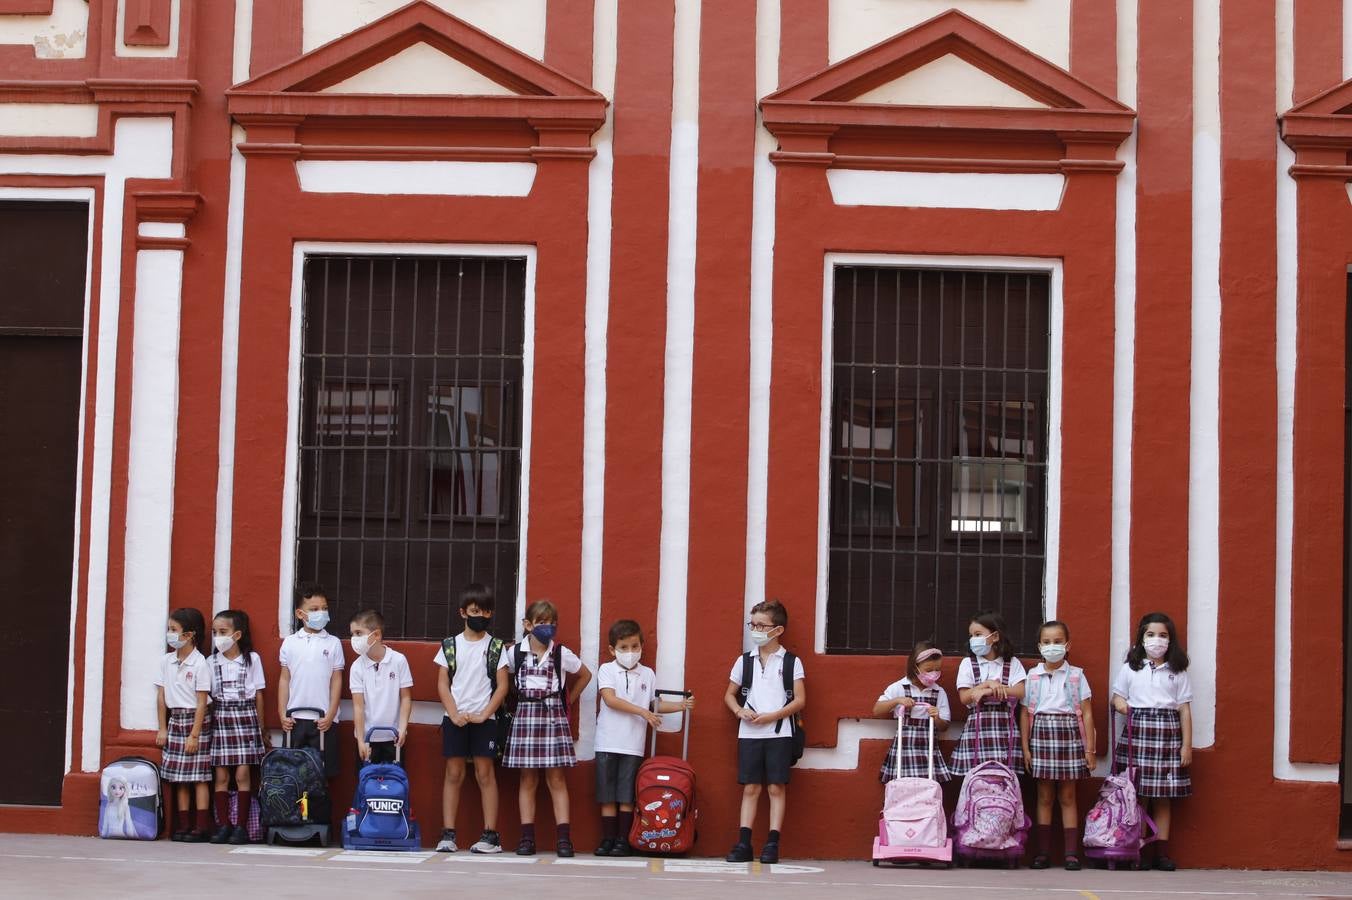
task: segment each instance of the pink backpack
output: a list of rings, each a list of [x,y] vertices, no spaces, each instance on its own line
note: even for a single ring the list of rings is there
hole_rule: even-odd
[[[953,819],[956,831],[956,847],[961,857],[1003,859],[1016,862],[1022,854],[1030,823],[1025,813],[1018,779],[1012,767],[1014,744],[1013,716],[1007,764],[989,760],[974,767],[966,774]],[[980,704],[975,713],[979,720],[974,724],[979,735]]]
[[[1099,799],[1086,817],[1083,842],[1086,857],[1107,861],[1111,869],[1119,862],[1139,863],[1142,847],[1156,838],[1156,826],[1139,804],[1134,784],[1134,767],[1128,766],[1124,772],[1109,775],[1102,784]],[[1116,729],[1110,716],[1110,732],[1113,738],[1110,759],[1116,760]],[[1131,722],[1128,715],[1126,727],[1129,759],[1132,740]],[[1150,830],[1149,836],[1144,835],[1147,825]]]
[[[934,720],[930,718],[928,744],[929,773],[927,778],[904,777],[891,780],[885,785],[885,799],[883,813],[879,823],[879,844],[889,847],[919,847],[932,848],[944,846],[947,840],[947,828],[941,785],[933,779]],[[900,754],[904,718],[898,715],[898,751]]]

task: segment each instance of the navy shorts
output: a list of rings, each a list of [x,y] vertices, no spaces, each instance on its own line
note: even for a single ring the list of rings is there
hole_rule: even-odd
[[[789,784],[793,758],[793,737],[780,737],[776,738],[754,739],[738,738],[738,784]]]
[[[468,723],[464,726],[457,726],[445,715],[441,726],[443,757],[450,758],[485,757],[493,759],[496,755],[497,724],[495,719],[490,719],[482,723]]]

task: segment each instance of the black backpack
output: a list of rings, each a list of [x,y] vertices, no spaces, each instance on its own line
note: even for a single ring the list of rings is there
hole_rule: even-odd
[[[510,690],[508,695],[495,713],[496,734],[494,747],[496,759],[500,761],[505,751],[507,737],[510,732],[515,705],[511,705],[512,695]],[[485,654],[487,673],[491,691],[496,691],[496,675],[505,643],[502,639],[489,636],[490,642]],[[442,645],[442,652],[448,668],[448,682],[453,682],[456,671],[456,644],[454,635],[443,640]]]
[[[330,801],[323,760],[318,752],[312,748],[281,747],[270,750],[261,762],[262,783],[258,795],[261,822],[268,827],[313,824],[326,824],[330,822]]]
[[[799,712],[790,717],[793,746],[792,763],[796,764],[801,758],[806,748],[806,735],[802,714]],[[741,685],[738,694],[738,705],[745,707],[754,675],[754,653],[749,652],[742,655]],[[783,682],[786,706],[794,700],[794,676],[796,657],[792,652],[786,650],[783,662]],[[784,718],[775,722],[775,734],[781,733]]]

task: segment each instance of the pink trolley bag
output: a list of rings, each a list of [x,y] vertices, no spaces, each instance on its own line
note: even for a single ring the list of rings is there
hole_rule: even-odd
[[[1129,764],[1123,772],[1111,774],[1105,779],[1100,789],[1099,799],[1086,817],[1083,844],[1086,858],[1102,862],[1110,870],[1122,865],[1132,868],[1139,867],[1143,847],[1157,837],[1156,826],[1139,803],[1134,784],[1134,767]],[[1116,760],[1116,742],[1115,711],[1110,705],[1110,760]],[[1131,761],[1132,737],[1131,718],[1126,716],[1127,759]],[[1145,833],[1147,826],[1150,832],[1148,838]]]
[[[1022,856],[1031,822],[1025,813],[1018,778],[1013,768],[1015,737],[1011,703],[1011,723],[1006,763],[988,761],[974,766],[964,778],[954,816],[956,840],[954,847],[959,865],[980,861],[1003,862],[1007,868],[1016,868]],[[980,734],[981,704],[974,713],[976,734]]]
[[[947,869],[952,867],[952,841],[949,837],[941,786],[934,778],[933,759],[935,744],[935,723],[931,717],[928,729],[928,778],[897,777],[885,785],[885,799],[877,837],[873,840],[872,860],[875,867],[886,861],[893,864],[908,862],[941,862]],[[905,718],[898,716],[898,754],[902,738]]]

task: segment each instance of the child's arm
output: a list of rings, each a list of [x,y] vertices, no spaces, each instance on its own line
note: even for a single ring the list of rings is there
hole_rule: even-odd
[[[462,720],[452,694],[449,667],[438,667],[438,696],[448,718],[451,722],[459,727],[463,727],[467,720]]]
[[[754,724],[766,724],[782,719],[791,718],[805,707],[806,703],[804,680],[800,678],[794,681],[794,699],[783,707],[772,712],[756,714],[752,720]]]
[[[1014,685],[1006,687],[1002,699],[1015,699],[1020,700],[1024,699],[1026,692],[1026,680]]]
[[[258,688],[255,695],[256,712],[259,730],[260,744],[267,748],[265,716],[265,704],[264,691]]]
[[[338,708],[341,695],[342,673],[341,668],[334,668],[331,673],[329,689],[329,705],[326,715],[318,721],[317,727],[320,732],[326,732],[331,726],[338,712]]]
[[[403,747],[406,739],[409,722],[411,715],[412,702],[411,687],[402,687],[400,691],[400,706],[399,713],[397,747]]]
[[[1192,721],[1190,703],[1186,702],[1179,705],[1179,711],[1182,734],[1182,747],[1180,753],[1180,764],[1184,767],[1190,767],[1192,760]]]
[[[968,688],[959,688],[958,692],[960,701],[963,705],[970,706],[976,704],[993,691],[986,683]]]
[[[657,701],[657,712],[663,714],[687,711],[692,711],[695,703],[694,697],[690,696],[678,701]]]
[[[905,696],[890,700],[880,700],[874,704],[872,715],[876,717],[900,717],[895,711],[898,706],[908,709],[914,706],[915,700]]]
[[[366,729],[364,703],[364,692],[353,692],[353,716],[354,732],[357,743],[358,752],[361,759],[369,761],[371,749],[366,740]]]
[[[290,732],[294,725],[294,719],[288,716],[290,672],[288,667],[284,665],[280,669],[278,685],[278,711],[282,727],[285,732]]]
[[[601,689],[600,694],[603,702],[611,708],[623,713],[640,717],[646,720],[648,724],[654,727],[659,727],[662,721],[661,716],[656,712],[644,708],[617,697],[613,688],[607,687]],[[679,704],[675,704],[679,709]]]
[[[1096,733],[1091,700],[1085,697],[1081,702],[1080,706],[1084,731],[1085,753],[1087,767],[1092,771],[1097,763],[1096,744]]]
[[[592,674],[589,668],[583,664],[578,671],[573,685],[568,694],[568,704],[571,705],[577,702],[578,698],[592,678]]]
[[[749,721],[755,718],[755,712],[747,707],[738,703],[741,686],[738,682],[730,681],[725,694],[725,704],[737,719]]]
[[[507,667],[499,667],[495,673],[496,684],[494,692],[487,706],[482,711],[470,718],[477,723],[482,723],[493,717],[504,702],[510,687],[510,679]]]
[[[167,707],[165,701],[163,686],[157,685],[157,712],[158,730],[155,741],[156,746],[163,748],[167,742]]]
[[[1026,770],[1032,771],[1032,762],[1030,742],[1031,724],[1031,716],[1027,706],[1022,706],[1020,714],[1020,729],[1022,749]]]
[[[1129,714],[1130,708],[1127,699],[1121,695],[1114,693],[1112,700],[1113,707],[1121,714],[1125,715]]]
[[[185,744],[185,751],[189,754],[197,753],[209,698],[209,692],[198,690],[196,694],[196,706],[193,724],[188,738]]]

